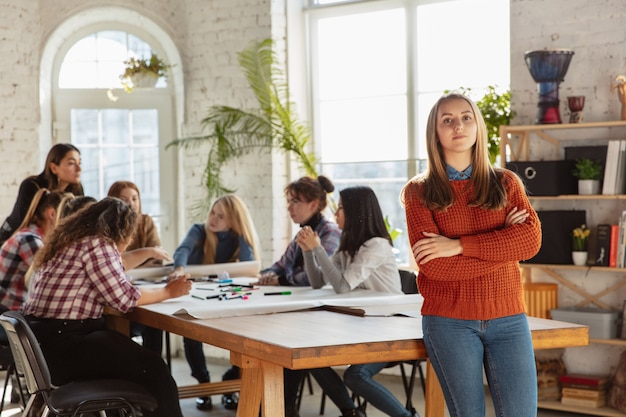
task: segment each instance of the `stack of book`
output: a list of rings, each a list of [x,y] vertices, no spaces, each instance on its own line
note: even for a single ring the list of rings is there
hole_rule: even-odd
[[[594,264],[598,266],[605,266],[621,268],[626,268],[626,210],[622,212],[616,224],[598,224],[596,230],[597,236],[596,255]]]
[[[603,407],[606,403],[606,395],[608,379],[608,375],[565,374],[560,377],[560,381],[562,389],[561,404],[568,405],[594,408]]]

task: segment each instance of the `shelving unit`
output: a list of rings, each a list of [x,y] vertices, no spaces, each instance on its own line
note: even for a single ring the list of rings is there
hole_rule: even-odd
[[[613,307],[602,301],[602,297],[626,286],[626,268],[615,268],[607,267],[521,263],[520,266],[529,282],[531,270],[539,270],[551,277],[562,286],[566,287],[581,296],[583,300],[575,305],[582,306],[592,303],[602,308],[613,309]],[[503,167],[508,155],[510,161],[530,161],[531,141],[535,138],[545,141],[559,151],[561,144],[564,140],[576,140],[576,138],[558,139],[558,132],[570,130],[612,128],[626,128],[626,121],[611,121],[607,122],[598,122],[574,124],[531,125],[521,126],[500,126],[501,163]],[[590,292],[568,280],[567,274],[574,271],[591,271],[599,273],[618,274],[624,275],[612,285],[598,292]],[[587,408],[562,404],[558,401],[541,401],[537,404],[540,408],[584,414],[611,417],[625,417],[626,414],[609,407],[593,408]],[[558,196],[530,196],[531,201],[571,201],[586,200],[590,201],[605,200],[616,204],[626,199],[626,195],[562,195]],[[626,340],[620,339],[591,339],[589,343],[622,347],[626,347]],[[598,138],[597,142],[601,144],[609,138]],[[585,145],[590,144],[587,136]]]

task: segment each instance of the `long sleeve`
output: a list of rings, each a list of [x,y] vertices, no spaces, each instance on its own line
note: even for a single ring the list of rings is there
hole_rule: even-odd
[[[40,186],[34,177],[31,177],[24,180],[20,185],[17,198],[11,213],[4,222],[0,230],[0,244],[7,240],[14,232],[18,228],[25,217],[27,212],[34,197]]]
[[[189,229],[185,237],[173,254],[174,263],[174,267],[185,267],[190,264],[197,264],[202,262],[198,262],[194,259],[198,257],[198,253],[202,254],[205,235],[204,229],[202,224],[194,224]]]
[[[460,239],[463,246],[463,255],[453,257],[436,259],[418,267],[431,279],[454,280],[470,279],[495,271],[504,264],[532,258],[538,251],[541,244],[541,226],[537,215],[527,198],[519,181],[510,172],[506,179],[509,203],[504,210],[490,211],[475,207],[470,207],[468,203],[469,191],[465,190],[466,181],[452,181],[457,199],[454,205],[444,212],[434,213],[422,205],[417,195],[417,184],[407,187],[405,206],[410,245],[423,238],[422,232],[432,232],[451,238]],[[514,207],[527,210],[529,217],[524,223],[504,228],[506,214]]]
[[[319,288],[326,283],[330,283],[336,293],[346,293],[356,288],[361,288],[400,294],[401,288],[398,270],[391,246],[386,239],[377,237],[364,242],[352,259],[345,253],[337,252],[330,258],[321,247],[317,247],[310,251],[305,253],[305,268],[310,279],[314,288]]]
[[[285,252],[278,261],[261,272],[272,271],[279,277],[280,285],[305,286],[311,285],[303,266],[296,265],[296,261],[302,252],[295,239],[292,239]],[[323,248],[329,256],[335,252],[339,244],[341,232],[335,223],[330,222],[326,219],[323,219],[315,229],[320,239]]]
[[[506,207],[500,210],[490,210],[469,206],[472,193],[467,180],[451,181],[455,197],[454,203],[445,211],[431,211],[422,204],[418,196],[421,183],[413,182],[406,187],[404,199],[410,245],[423,238],[422,232],[431,232],[454,239],[460,239],[463,249],[463,254],[450,257],[437,258],[419,265],[418,285],[424,298],[421,314],[471,320],[484,320],[524,313],[525,308],[518,260],[528,259],[538,252],[541,244],[541,226],[537,215],[527,199],[521,183],[511,171],[503,171],[504,182],[508,200]],[[505,226],[506,214],[515,207],[527,210],[529,216],[523,223]]]
[[[254,252],[251,245],[244,239],[243,235],[239,235],[238,238],[239,253],[238,258],[239,261],[251,261],[255,260]]]

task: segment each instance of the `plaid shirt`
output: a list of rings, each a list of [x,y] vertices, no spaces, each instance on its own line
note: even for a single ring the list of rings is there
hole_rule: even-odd
[[[12,310],[20,310],[23,304],[27,294],[27,289],[25,283],[25,275],[32,262],[36,252],[43,246],[43,232],[37,225],[33,224],[28,227],[22,229],[4,243],[0,249],[0,303]]]
[[[110,306],[124,313],[136,306],[141,293],[128,280],[124,272],[120,253],[111,241],[101,236],[88,236],[75,243],[68,246],[37,270],[33,277],[29,296],[24,307],[24,313],[43,318],[76,320],[101,318],[105,306]]]

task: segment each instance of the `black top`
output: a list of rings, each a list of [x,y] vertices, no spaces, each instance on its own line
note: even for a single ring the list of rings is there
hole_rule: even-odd
[[[26,215],[32,201],[35,195],[40,188],[45,188],[47,184],[44,179],[38,176],[34,176],[24,180],[20,185],[16,202],[10,215],[5,220],[0,229],[0,245],[10,238],[14,231],[19,227]]]

